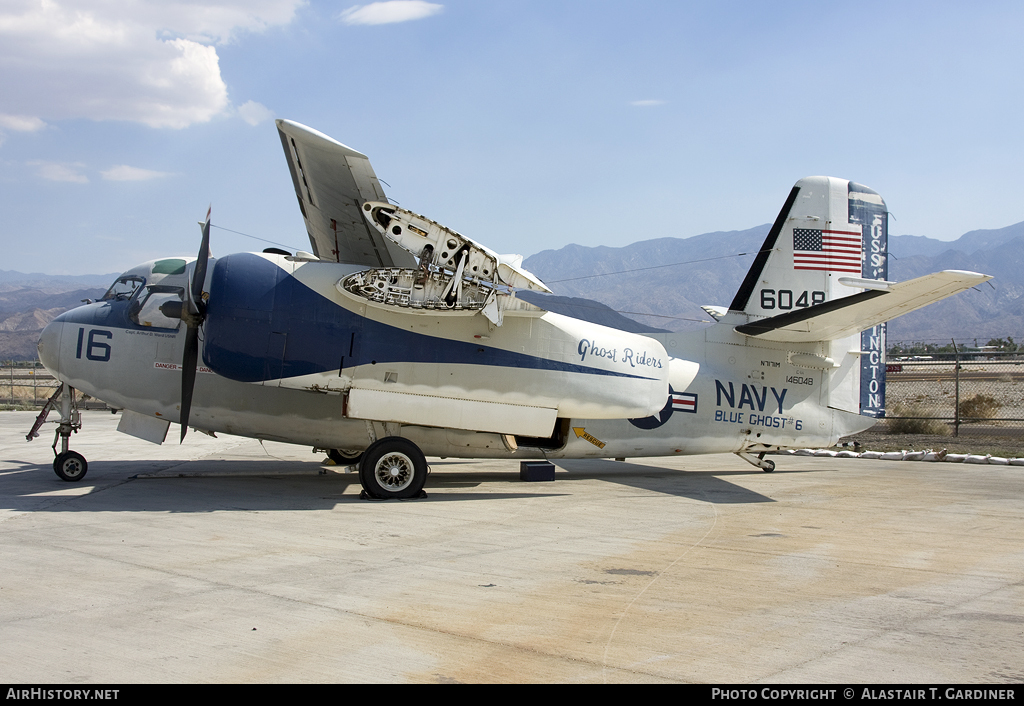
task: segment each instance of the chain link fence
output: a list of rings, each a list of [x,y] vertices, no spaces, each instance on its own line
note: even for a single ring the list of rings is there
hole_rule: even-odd
[[[880,426],[891,433],[929,434],[958,436],[967,429],[972,436],[1000,436],[1019,435],[1024,428],[1024,358],[1020,355],[971,351],[939,356],[928,356],[905,359],[890,357],[887,365],[886,388],[886,419]]]
[[[29,410],[40,409],[54,393],[60,384],[39,362],[5,361],[0,364],[0,410]],[[106,404],[75,391],[79,399],[79,409],[108,409]]]
[[[972,436],[1004,436],[1024,433],[1024,355],[968,352],[966,353],[913,358],[890,357],[887,367],[886,402],[886,418],[880,421],[878,429],[893,433],[930,434],[958,436],[967,426]],[[56,389],[59,383],[38,361],[0,363],[0,409],[40,409]],[[79,404],[81,408],[106,409],[105,403],[82,396]]]

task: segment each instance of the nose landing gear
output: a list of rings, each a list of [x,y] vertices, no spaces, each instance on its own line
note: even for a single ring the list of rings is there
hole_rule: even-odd
[[[39,435],[38,431],[59,399],[61,412],[61,418],[57,428],[52,446],[55,456],[53,468],[58,477],[69,482],[77,482],[84,478],[88,469],[87,461],[82,455],[69,449],[70,436],[81,428],[81,416],[74,398],[74,390],[66,383],[62,383],[43,407],[26,439],[30,441]],[[59,454],[56,449],[59,440],[61,444],[61,451]]]

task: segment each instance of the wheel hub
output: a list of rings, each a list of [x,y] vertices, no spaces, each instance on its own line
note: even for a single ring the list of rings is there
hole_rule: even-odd
[[[395,452],[385,456],[378,461],[375,477],[381,486],[391,491],[399,491],[411,484],[413,477],[413,461],[404,454]]]
[[[82,479],[85,475],[87,471],[87,464],[84,458],[78,453],[71,451],[66,451],[58,455],[54,460],[53,468],[56,473],[62,480],[74,482]]]

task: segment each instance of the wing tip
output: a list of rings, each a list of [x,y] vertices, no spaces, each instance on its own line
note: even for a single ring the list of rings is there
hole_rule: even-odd
[[[943,270],[938,274],[949,275],[961,280],[969,280],[973,279],[978,281],[978,283],[984,282],[993,279],[993,276],[972,271],[960,270],[952,270]]]
[[[309,126],[287,119],[276,119],[275,122],[279,130],[289,136],[306,144],[340,151],[346,155],[369,160],[366,155]]]

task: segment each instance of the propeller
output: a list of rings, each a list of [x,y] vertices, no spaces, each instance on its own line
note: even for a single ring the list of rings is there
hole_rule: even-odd
[[[161,310],[166,316],[179,318],[187,325],[182,365],[181,407],[180,418],[181,433],[180,442],[184,439],[187,432],[194,386],[198,363],[198,331],[205,319],[206,311],[206,304],[202,297],[209,257],[209,239],[211,207],[208,211],[205,222],[202,226],[202,240],[198,256],[194,267],[191,281],[184,302],[168,302],[161,306]]]

